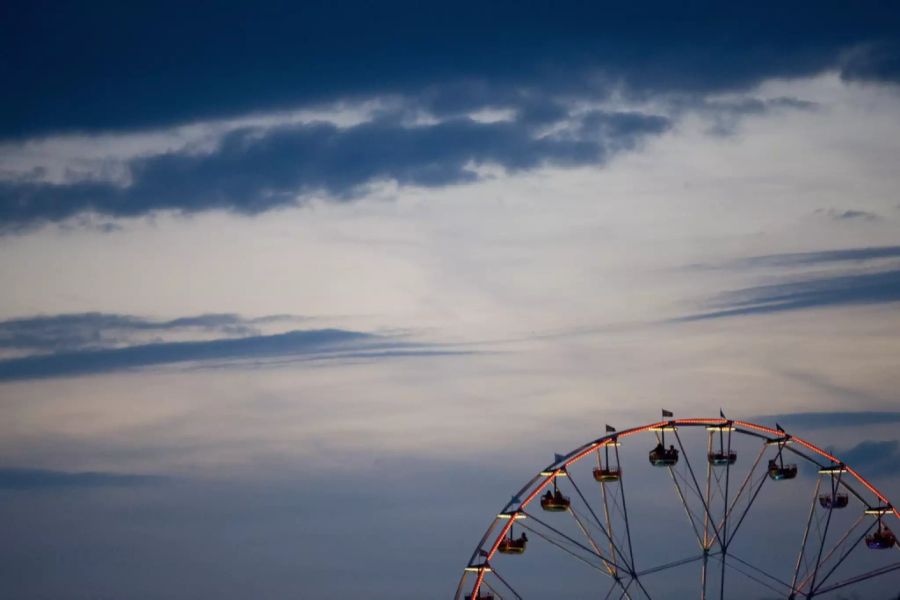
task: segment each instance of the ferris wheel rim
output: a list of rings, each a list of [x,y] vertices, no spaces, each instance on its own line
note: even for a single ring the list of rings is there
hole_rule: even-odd
[[[802,438],[793,435],[781,428],[773,428],[743,420],[716,417],[712,418],[671,418],[619,431],[610,432],[578,447],[564,455],[556,455],[556,460],[529,480],[494,518],[473,553],[461,578],[455,598],[459,598],[467,573],[471,571],[478,572],[472,594],[473,598],[478,596],[485,574],[491,569],[487,566],[498,550],[500,543],[509,532],[516,519],[515,515],[521,512],[567,469],[593,453],[623,438],[650,431],[659,431],[680,426],[691,427],[712,427],[717,429],[732,428],[738,432],[761,437],[774,436],[768,441],[775,442],[779,441],[796,443],[829,462],[831,466],[838,465],[883,504],[884,514],[892,514],[900,521],[900,509],[893,506],[889,499],[855,469],[844,462],[837,456]],[[499,519],[506,521],[488,550],[484,550],[485,543],[490,537]],[[484,560],[480,566],[474,564],[479,552],[483,553]],[[807,455],[797,452],[799,456],[811,462],[818,464]],[[519,498],[531,489],[523,501]]]

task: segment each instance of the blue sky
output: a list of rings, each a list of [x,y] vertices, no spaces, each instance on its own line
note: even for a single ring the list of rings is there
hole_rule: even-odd
[[[554,456],[601,434],[606,422],[622,427],[653,421],[663,405],[682,416],[730,416],[780,423],[846,455],[890,496],[900,497],[898,438],[900,327],[900,13],[887,2],[617,5],[609,3],[219,3],[7,2],[0,12],[0,282],[0,537],[0,596],[21,598],[447,597],[488,521],[519,486]],[[635,485],[659,484],[644,472]]]

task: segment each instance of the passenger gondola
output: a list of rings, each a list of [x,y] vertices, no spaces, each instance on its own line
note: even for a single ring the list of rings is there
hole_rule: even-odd
[[[793,479],[797,476],[798,470],[796,464],[790,464],[786,465],[775,461],[776,460],[770,460],[768,466],[768,475],[771,479],[776,481]]]
[[[824,494],[819,496],[819,502],[822,507],[826,509],[841,509],[847,507],[849,502],[849,498],[847,494],[836,494],[833,496],[830,494]]]
[[[649,454],[649,461],[653,466],[660,467],[671,467],[678,463],[679,456],[679,451],[672,446],[667,450],[660,442]]]
[[[542,509],[549,512],[563,512],[568,510],[571,503],[569,498],[565,496],[557,489],[552,492],[548,490],[542,497],[540,502]]]
[[[879,524],[878,530],[866,536],[866,544],[869,549],[889,549],[894,547],[897,543],[897,539],[894,533],[886,526],[882,524]]]
[[[713,466],[723,466],[732,465],[736,462],[737,454],[733,449],[729,451],[717,451],[708,453],[708,462]]]
[[[612,482],[619,481],[621,477],[621,470],[618,468],[613,468],[595,467],[593,470],[594,479],[598,482]]]
[[[528,540],[527,535],[523,532],[518,538],[514,538],[510,532],[500,543],[498,546],[498,552],[505,554],[524,554]]]

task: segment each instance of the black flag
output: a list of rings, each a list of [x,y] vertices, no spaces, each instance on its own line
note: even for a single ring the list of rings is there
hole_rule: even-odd
[[[662,416],[665,417],[673,417],[674,415],[672,412],[665,409],[662,409]]]
[[[720,407],[720,417],[724,419],[726,418],[722,409]]]
[[[606,432],[615,432],[616,430],[616,429],[608,424],[606,424],[605,429],[606,427]]]
[[[776,428],[778,431],[783,433],[785,431],[776,421]]]

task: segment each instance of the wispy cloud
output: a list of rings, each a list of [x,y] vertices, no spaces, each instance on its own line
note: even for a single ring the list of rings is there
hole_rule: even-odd
[[[867,305],[900,302],[900,269],[862,274],[845,274],[819,278],[788,281],[782,283],[746,288],[720,294],[710,304],[711,310],[675,319],[675,321],[693,321],[729,317],[764,314],[795,310],[857,305]]]
[[[164,483],[167,479],[159,476],[97,472],[70,472],[40,469],[18,468],[0,468],[0,490],[37,490],[67,488],[130,487]]]
[[[881,219],[881,216],[873,212],[856,209],[845,209],[841,210],[832,208],[827,209],[816,209],[816,214],[823,215],[833,220],[840,221],[876,221]]]
[[[133,343],[143,336],[166,336],[176,334],[213,334],[223,336],[246,336],[259,334],[263,325],[275,322],[296,322],[301,318],[285,315],[276,315],[258,318],[246,318],[233,314],[206,314],[166,320],[155,320],[129,315],[92,312],[54,315],[44,315],[0,321],[0,349],[30,352],[54,352],[69,350],[109,347]]]
[[[810,266],[833,263],[873,261],[900,257],[900,246],[877,246],[873,247],[850,248],[797,253],[782,253],[747,257],[721,263],[694,265],[695,268],[716,269],[791,267]]]
[[[295,331],[280,334],[202,341],[156,343],[117,348],[70,351],[0,360],[0,381],[83,375],[198,361],[222,361],[294,356],[309,356],[345,352],[358,353],[364,350],[383,350],[387,347],[398,349],[403,346],[400,342],[365,333],[335,329]]]

